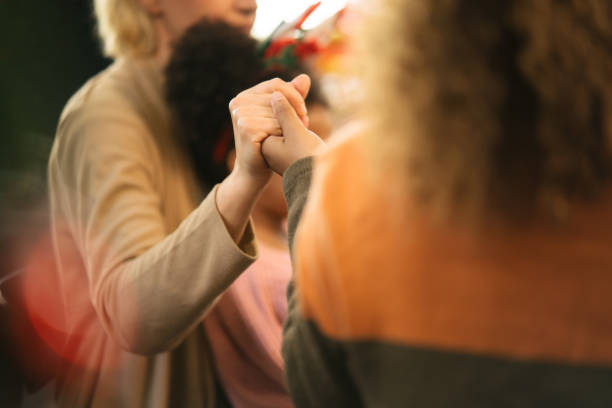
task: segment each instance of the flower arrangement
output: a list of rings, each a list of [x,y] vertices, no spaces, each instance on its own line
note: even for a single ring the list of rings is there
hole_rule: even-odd
[[[314,11],[318,9],[322,2],[318,1],[305,10],[294,22],[282,22],[265,41],[260,44],[259,52],[269,68],[279,68],[291,69],[306,62],[323,57],[327,58],[331,54],[343,51],[341,37],[337,29],[337,24],[344,11],[344,9],[315,29],[306,30],[302,27]]]

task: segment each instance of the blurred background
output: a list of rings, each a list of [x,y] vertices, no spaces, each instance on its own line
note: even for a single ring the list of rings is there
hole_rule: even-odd
[[[46,193],[46,163],[60,113],[67,100],[87,78],[106,67],[111,62],[101,57],[98,44],[93,34],[90,2],[81,0],[0,0],[0,135],[2,139],[0,146],[0,279],[3,295],[7,298],[18,290],[11,290],[11,277],[20,272],[25,254],[40,242],[39,238],[47,226]],[[32,374],[27,363],[41,358],[52,365],[43,344],[31,344],[35,337],[23,323],[27,320],[18,306],[20,300],[10,299],[8,305],[3,297],[0,301],[0,404],[7,407],[19,406],[22,394],[37,391],[46,379],[43,373]],[[40,406],[34,397],[23,406]],[[28,342],[27,351],[17,345]]]
[[[109,62],[101,57],[92,29],[91,6],[88,1],[74,0],[45,1],[41,0],[1,0],[0,6],[0,131],[3,137],[1,163],[4,170],[17,170],[35,163],[48,141],[53,135],[61,109],[69,97],[89,76],[105,67]]]

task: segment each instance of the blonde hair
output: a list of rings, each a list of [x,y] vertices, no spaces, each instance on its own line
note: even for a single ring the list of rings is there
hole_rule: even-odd
[[[150,17],[137,0],[94,0],[94,8],[97,21],[97,32],[103,43],[103,52],[105,56],[116,58],[125,56],[138,57],[150,56],[157,50],[157,37]]]

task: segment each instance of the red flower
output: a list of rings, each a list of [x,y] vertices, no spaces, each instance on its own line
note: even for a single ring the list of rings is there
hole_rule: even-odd
[[[272,42],[265,51],[264,58],[268,59],[269,58],[274,57],[282,53],[285,48],[289,46],[294,45],[298,42],[297,39],[291,38],[281,38]]]
[[[318,53],[321,48],[319,44],[316,39],[309,39],[303,41],[298,44],[296,48],[295,53],[301,61],[303,61],[310,56]]]

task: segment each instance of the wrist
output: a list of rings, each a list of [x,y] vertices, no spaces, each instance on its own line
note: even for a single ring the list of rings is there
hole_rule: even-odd
[[[217,190],[216,201],[217,208],[221,216],[228,231],[236,243],[239,243],[242,238],[244,232],[251,212],[265,184],[262,180],[258,180],[235,168],[230,174],[220,185]]]
[[[228,177],[238,190],[248,195],[259,195],[270,179],[271,174],[270,170],[261,175],[254,175],[244,169],[236,162],[236,165]]]

